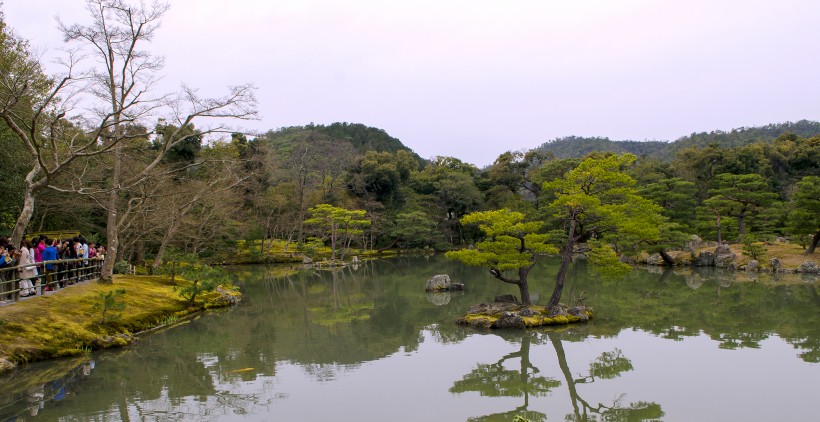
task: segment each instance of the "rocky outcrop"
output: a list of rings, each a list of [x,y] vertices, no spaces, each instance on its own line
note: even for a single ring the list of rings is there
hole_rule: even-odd
[[[777,258],[771,258],[769,262],[770,262],[771,272],[776,272],[780,270],[781,268],[781,264],[779,259]]]
[[[491,328],[511,328],[522,329],[526,327],[526,326],[522,317],[516,313],[507,311],[509,312],[502,312],[499,318],[491,324]]]
[[[583,321],[588,321],[590,312],[585,306],[577,306],[572,308],[568,309],[567,313],[574,316],[579,317]]]
[[[715,255],[711,252],[705,251],[700,253],[697,257],[692,263],[693,266],[699,267],[714,266],[715,264]]]
[[[719,268],[728,268],[730,264],[734,264],[736,256],[731,250],[728,245],[720,245],[715,249],[714,256],[714,265]]]
[[[756,260],[751,260],[747,263],[746,267],[746,271],[749,272],[755,272],[759,270],[759,262]]]
[[[14,368],[15,368],[15,364],[11,362],[4,358],[0,357],[0,373],[10,370]]]
[[[218,297],[214,299],[213,303],[218,307],[231,306],[236,305],[242,296],[236,291],[227,290],[219,286],[214,290],[218,295]]]
[[[820,273],[820,267],[817,263],[809,261],[804,262],[798,267],[797,272],[804,273],[812,274],[816,274]]]

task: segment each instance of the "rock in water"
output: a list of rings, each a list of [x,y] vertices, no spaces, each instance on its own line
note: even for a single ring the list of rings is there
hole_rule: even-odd
[[[450,290],[450,286],[451,284],[449,275],[445,274],[433,275],[428,281],[427,279],[426,292],[437,292],[446,291]]]

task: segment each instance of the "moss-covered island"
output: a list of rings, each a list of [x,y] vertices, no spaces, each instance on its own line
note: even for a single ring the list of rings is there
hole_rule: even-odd
[[[179,292],[189,283],[177,277],[174,283],[168,276],[146,276],[116,275],[113,284],[104,284],[89,282],[71,286],[54,294],[32,298],[15,304],[0,307],[0,372],[14,368],[17,364],[83,354],[92,350],[125,346],[135,341],[140,333],[160,327],[177,323],[186,317],[204,309],[229,306],[239,300],[240,294],[234,287],[224,285],[197,295],[194,307]]]
[[[489,304],[478,304],[470,307],[466,315],[456,320],[460,324],[480,328],[516,328],[520,329],[554,325],[562,325],[587,321],[592,318],[593,313],[591,308],[580,306],[569,308],[561,304],[553,307],[551,311],[545,307],[537,305],[522,305],[514,303],[500,302]]]

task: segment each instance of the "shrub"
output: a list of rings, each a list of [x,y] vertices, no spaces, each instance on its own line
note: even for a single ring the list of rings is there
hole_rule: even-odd
[[[122,314],[111,314],[110,311],[121,311],[125,309],[126,303],[120,298],[126,293],[126,289],[116,289],[106,292],[98,292],[98,297],[96,302],[92,306],[92,311],[100,311],[100,322],[101,324],[118,319]]]
[[[757,240],[751,236],[746,236],[743,240],[743,247],[742,254],[754,260],[759,260],[763,258],[767,250],[765,244],[761,242],[757,242]]]

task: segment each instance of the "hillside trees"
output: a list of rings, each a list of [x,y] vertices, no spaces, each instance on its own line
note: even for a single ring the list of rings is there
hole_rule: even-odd
[[[313,226],[317,229],[317,233],[331,242],[331,261],[335,262],[337,248],[340,244],[344,249],[348,246],[348,242],[356,235],[361,235],[364,228],[368,227],[372,222],[365,218],[366,211],[362,210],[350,210],[333,206],[329,204],[320,204],[309,209],[310,214],[310,218],[306,219],[304,224]],[[344,250],[341,257],[344,260]]]
[[[553,192],[555,199],[548,205],[553,217],[563,230],[563,239],[559,241],[561,261],[552,295],[546,307],[550,309],[559,303],[575,246],[580,242],[592,239],[603,240],[591,257],[595,260],[606,260],[611,269],[618,269],[618,261],[612,259],[614,253],[606,244],[607,239],[613,239],[622,236],[654,242],[659,236],[659,227],[663,221],[660,207],[638,195],[634,180],[623,171],[636,160],[634,156],[627,154],[622,156],[602,155],[587,158],[561,178],[544,184],[544,190]]]
[[[710,197],[704,201],[704,205],[713,210],[718,215],[728,215],[736,218],[741,239],[747,234],[746,225],[747,217],[753,216],[763,208],[771,204],[777,199],[777,195],[769,190],[769,186],[759,174],[739,174],[721,173],[715,177],[715,187],[709,191]]]
[[[27,42],[15,36],[7,26],[4,20],[0,19],[0,116],[8,130],[20,143],[12,148],[26,152],[25,159],[20,162],[25,164],[26,172],[22,188],[22,203],[13,228],[11,238],[12,243],[19,244],[34,212],[36,195],[51,185],[55,177],[79,157],[87,157],[105,152],[106,146],[100,147],[94,134],[100,134],[108,129],[108,121],[104,120],[88,130],[88,134],[67,119],[67,115],[72,109],[76,96],[82,92],[79,82],[83,76],[76,68],[75,55],[69,55],[64,62],[65,72],[50,78],[44,73],[42,66],[29,49]]]
[[[813,254],[820,240],[820,177],[816,176],[806,176],[797,183],[795,192],[790,205],[790,209],[788,220],[789,227],[795,236],[811,236],[812,238],[806,250],[805,254]]]
[[[96,112],[86,118],[99,122],[89,137],[95,146],[98,141],[103,149],[110,149],[112,153],[110,176],[107,188],[108,196],[105,206],[107,210],[107,231],[108,253],[117,256],[119,245],[119,231],[127,222],[135,206],[139,206],[140,200],[121,202],[122,189],[141,184],[163,160],[166,153],[193,135],[184,133],[191,123],[197,118],[238,119],[256,118],[256,111],[252,85],[231,86],[227,95],[217,98],[201,98],[195,89],[184,86],[178,94],[167,96],[152,96],[151,91],[164,61],[141,47],[151,41],[168,6],[158,3],[147,6],[134,6],[122,0],[89,0],[86,5],[92,21],[88,25],[59,25],[66,41],[97,60],[101,66],[87,69],[90,83],[82,92],[88,96],[89,106]],[[163,137],[154,152],[153,157],[135,168],[126,177],[123,140],[132,138],[126,127],[162,116],[178,129]],[[107,259],[100,275],[103,281],[110,281],[114,262]],[[203,134],[227,130],[223,123],[213,128],[202,130]]]

